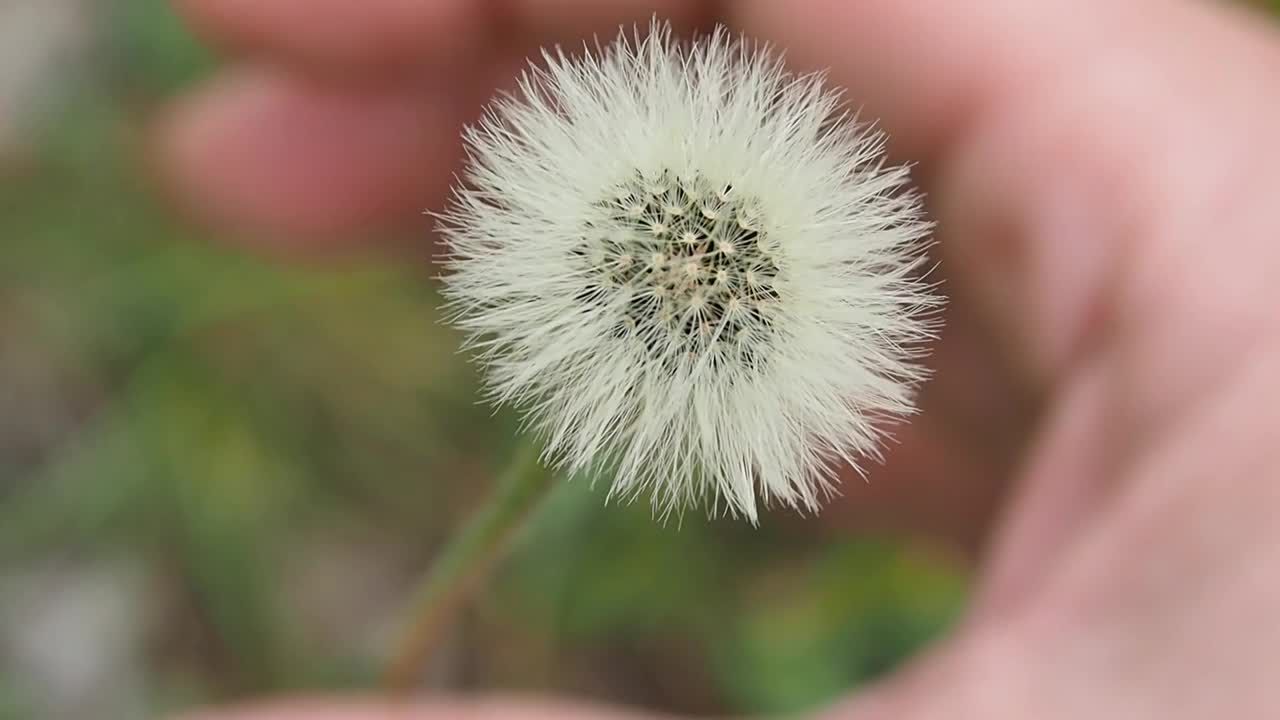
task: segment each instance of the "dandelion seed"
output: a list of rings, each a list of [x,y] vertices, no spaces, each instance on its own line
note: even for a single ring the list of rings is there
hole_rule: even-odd
[[[566,471],[606,470],[612,479],[611,494],[627,497],[649,492],[663,512],[699,503],[756,520],[760,500],[816,511],[842,466],[877,456],[883,420],[912,412],[913,387],[925,374],[916,363],[933,331],[927,312],[939,303],[919,274],[928,229],[905,169],[884,164],[882,136],[842,114],[841,99],[816,76],[792,76],[772,53],[718,31],[696,44],[682,45],[657,23],[645,37],[623,34],[609,47],[574,58],[550,52],[466,134],[469,168],[441,227],[450,250],[446,286],[452,318],[478,349],[490,398],[517,405],[546,444],[548,458]]]

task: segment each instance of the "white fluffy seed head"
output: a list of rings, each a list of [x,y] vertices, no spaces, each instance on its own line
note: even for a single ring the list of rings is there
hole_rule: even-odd
[[[631,497],[649,491],[664,512],[699,502],[756,520],[758,499],[816,511],[840,467],[876,454],[884,420],[910,412],[921,344],[932,335],[927,311],[938,303],[918,275],[928,228],[904,168],[883,165],[883,136],[841,114],[841,100],[816,76],[790,76],[771,52],[732,38],[723,30],[689,47],[672,40],[668,27],[655,24],[644,38],[622,34],[614,44],[578,58],[544,52],[545,66],[526,70],[516,93],[499,99],[465,136],[469,154],[467,174],[440,226],[449,248],[446,294],[453,319],[477,350],[492,401],[517,404],[546,444],[548,459],[572,474],[592,468],[613,473],[612,494]]]

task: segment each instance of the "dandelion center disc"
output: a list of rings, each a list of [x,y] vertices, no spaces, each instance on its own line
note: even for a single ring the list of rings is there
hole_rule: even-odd
[[[579,299],[589,307],[612,315],[615,335],[640,341],[654,356],[676,351],[697,355],[709,352],[712,363],[736,359],[753,366],[765,359],[783,280],[780,264],[758,208],[758,199],[735,192],[732,183],[714,183],[697,172],[684,178],[666,170],[649,177],[640,172],[612,189],[610,197],[597,203],[598,216],[587,224],[581,244],[572,251],[584,283]]]

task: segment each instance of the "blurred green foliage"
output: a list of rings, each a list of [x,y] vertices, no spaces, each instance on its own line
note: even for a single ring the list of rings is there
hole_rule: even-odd
[[[478,501],[510,447],[515,421],[476,404],[473,372],[456,353],[457,338],[437,322],[435,290],[422,269],[390,258],[325,267],[288,267],[238,253],[178,218],[162,204],[145,168],[145,119],[214,65],[160,0],[115,3],[101,65],[42,131],[34,156],[0,174],[0,586],[33,566],[66,570],[116,556],[138,557],[147,569],[139,658],[150,713],[269,691],[368,686],[377,673],[400,602],[439,544]],[[815,521],[771,513],[759,529],[691,514],[663,525],[645,505],[605,505],[603,489],[578,480],[558,488],[493,586],[467,615],[435,680],[462,688],[567,692],[685,712],[792,711],[820,704],[893,666],[951,622],[964,598],[964,574],[918,548],[883,540],[860,540]],[[0,718],[30,718],[30,688],[0,670]]]

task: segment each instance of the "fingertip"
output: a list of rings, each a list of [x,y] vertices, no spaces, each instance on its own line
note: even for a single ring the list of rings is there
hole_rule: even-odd
[[[1053,3],[1025,3],[1018,0],[995,0],[978,4],[958,3],[919,3],[879,0],[848,3],[841,0],[803,0],[786,4],[762,0],[742,0],[731,5],[730,19],[735,25],[786,50],[789,64],[796,71],[826,71],[834,84],[848,90],[847,100],[869,120],[878,121],[888,132],[892,150],[900,159],[927,163],[943,152],[980,109],[1059,55],[1058,49],[1075,41],[1070,16]]]
[[[443,197],[460,152],[456,138],[460,122],[446,98],[433,102],[405,92],[338,90],[265,69],[231,71],[183,99],[157,125],[155,143],[159,173],[181,205],[200,219],[279,250],[311,252],[349,247],[375,230],[420,220],[420,212]]]
[[[296,698],[184,716],[178,720],[657,720],[656,716],[597,706],[528,700],[511,700],[499,698],[416,701],[382,701],[367,699]]]
[[[425,707],[405,703],[368,701],[364,702],[344,699],[300,698],[298,699],[270,701],[248,705],[208,710],[182,716],[176,720],[427,720],[445,716]]]
[[[621,28],[637,25],[646,25],[653,19],[671,23],[676,32],[687,32],[704,25],[713,17],[711,3],[700,0],[501,0],[500,9],[494,14],[506,25],[542,42],[590,40],[596,34],[603,40],[614,37]]]
[[[485,5],[471,0],[367,0],[357,3],[342,0],[179,0],[177,4],[196,32],[214,44],[235,51],[279,56],[298,65],[321,68],[344,74],[436,63],[457,63],[481,50],[488,43]]]

